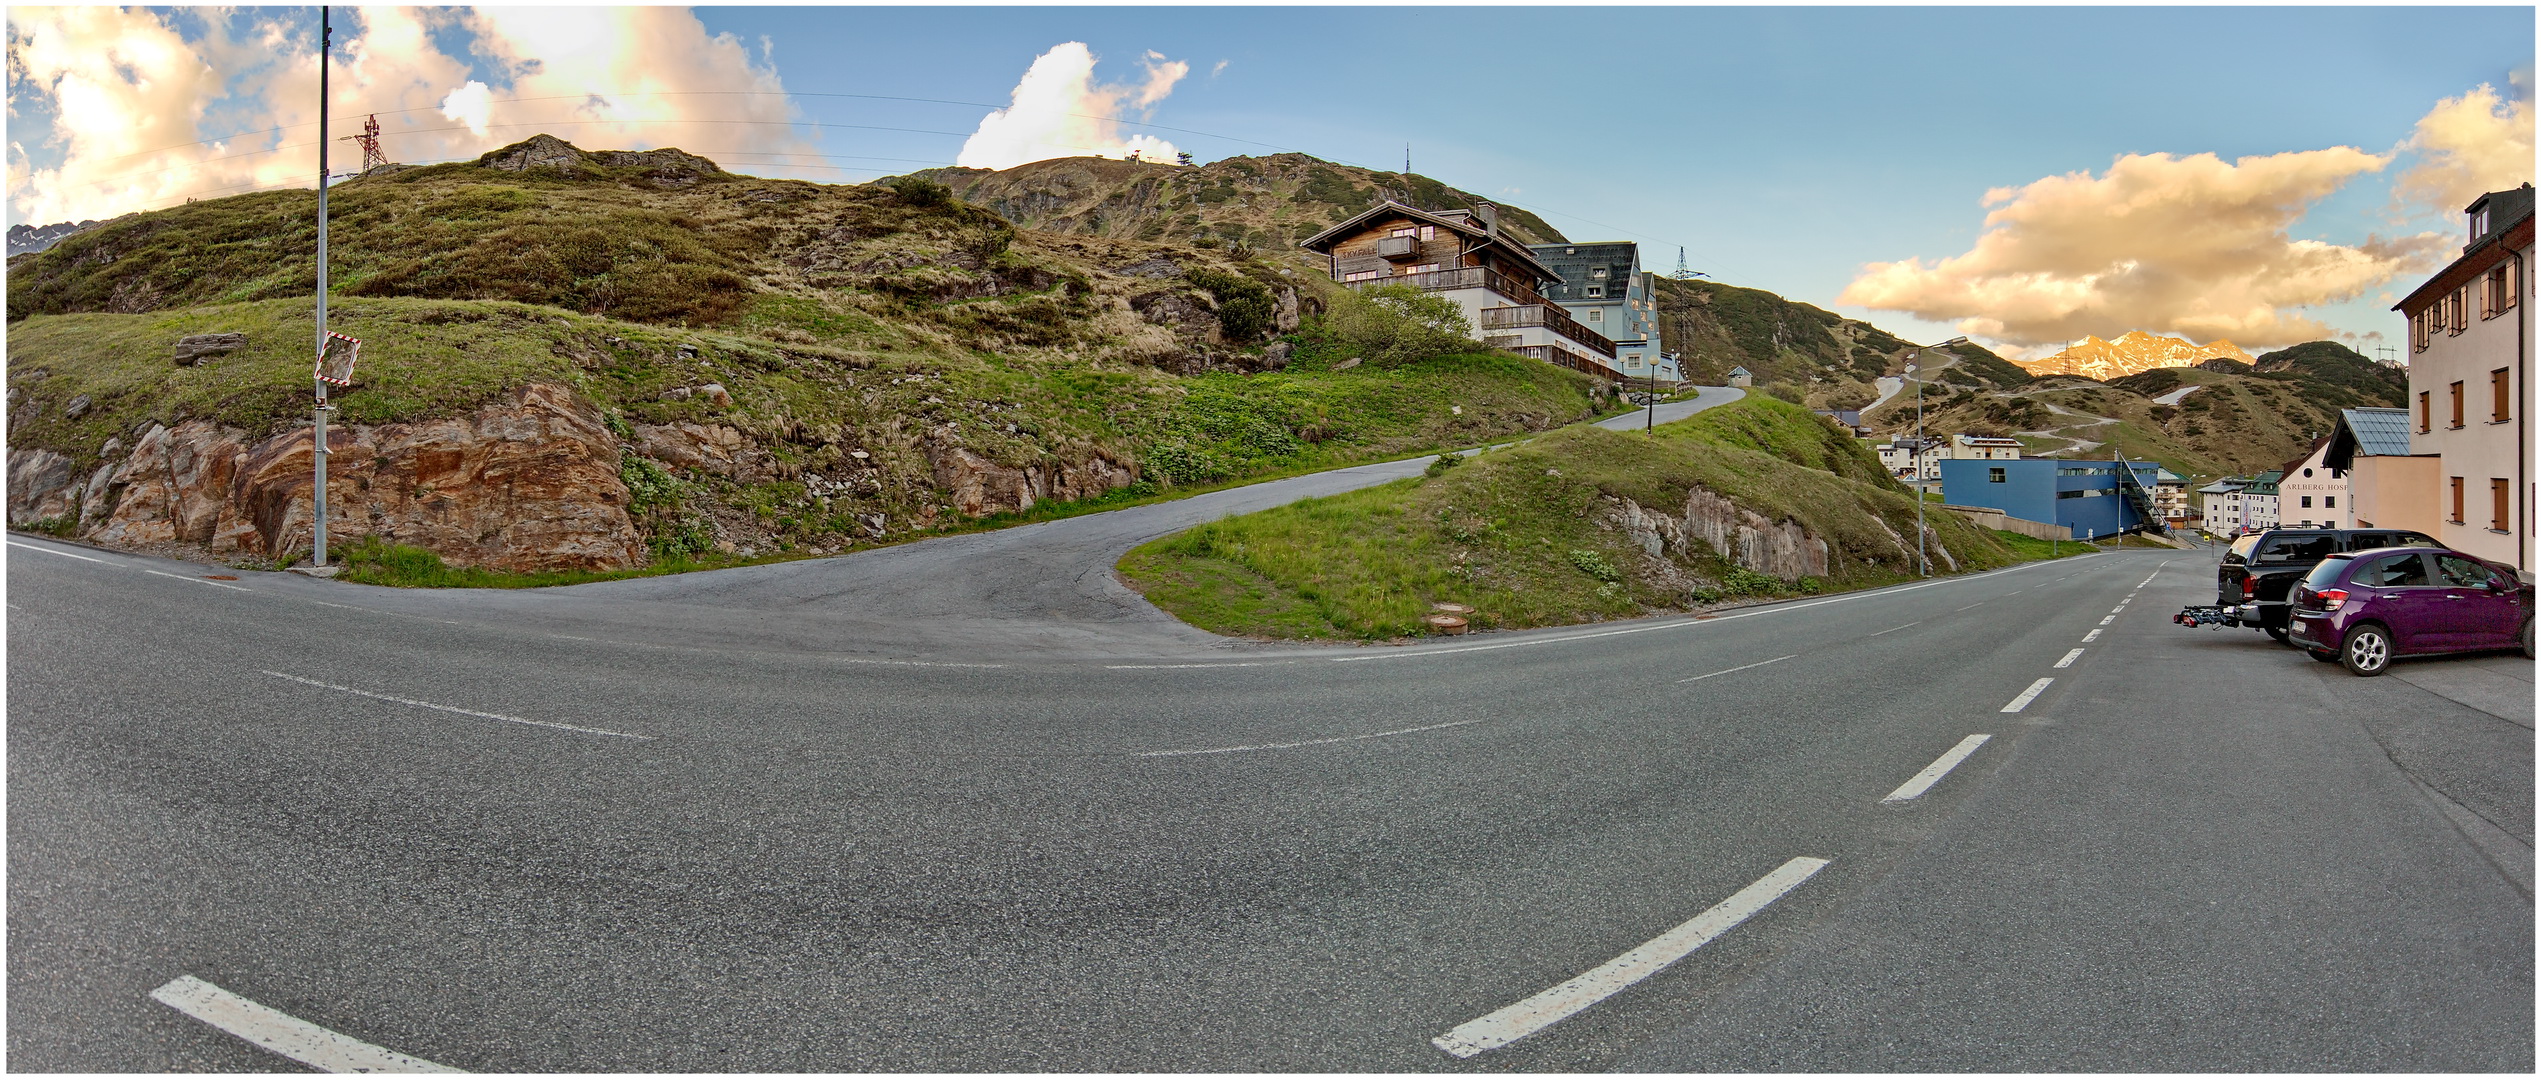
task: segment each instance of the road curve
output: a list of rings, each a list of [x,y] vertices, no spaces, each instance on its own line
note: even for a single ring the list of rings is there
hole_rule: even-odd
[[[2389,679],[2358,680],[2248,633],[2182,632],[2164,616],[2212,593],[2211,564],[2195,552],[2126,551],[1730,612],[1378,648],[1224,647],[1095,593],[1082,577],[1042,590],[977,583],[941,604],[883,573],[785,578],[816,562],[526,594],[387,592],[143,558],[8,537],[9,1065],[24,1071],[241,1071],[366,1062],[490,1071],[1159,1071],[2307,1069],[2532,1070],[2531,727]],[[1059,570],[1260,497],[1179,518],[1138,517],[1200,500],[823,561],[949,573],[898,553],[929,547],[1011,562],[1035,547],[963,546],[1047,529]],[[2254,680],[2287,707],[2249,708]]]

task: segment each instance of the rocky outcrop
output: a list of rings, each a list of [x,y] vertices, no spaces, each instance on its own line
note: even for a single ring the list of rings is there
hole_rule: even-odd
[[[641,561],[645,549],[626,511],[628,494],[618,475],[618,447],[596,410],[561,385],[532,384],[507,403],[485,406],[471,416],[407,423],[329,429],[329,544],[348,544],[367,536],[430,549],[452,564],[524,572],[627,567]],[[67,481],[70,459],[40,449],[11,453],[11,523],[79,512],[79,534],[98,543],[133,548],[197,547],[214,555],[273,556],[309,548],[312,536],[313,441],[305,429],[251,442],[244,431],[197,419],[170,428],[153,425],[122,462],[107,461],[76,489]]]
[[[725,425],[679,423],[670,425],[634,425],[631,446],[635,452],[673,466],[712,473],[746,484],[770,479],[796,479],[800,467],[786,465],[765,452],[739,430]]]
[[[1739,567],[1786,580],[1829,575],[1830,545],[1792,519],[1776,522],[1743,508],[1719,494],[1698,487],[1690,490],[1681,518],[1643,508],[1631,499],[1618,499],[1613,522],[1653,559],[1696,556],[1692,545],[1699,542],[1712,554]]]
[[[178,366],[195,366],[209,359],[229,353],[245,346],[247,337],[242,333],[215,333],[183,336],[173,346],[173,361]]]
[[[1069,501],[1096,496],[1128,485],[1136,480],[1135,469],[1098,450],[1075,460],[1064,459],[1023,467],[1003,466],[964,448],[930,444],[926,451],[936,486],[945,490],[948,504],[971,518],[1002,512],[1021,512],[1046,499]]]

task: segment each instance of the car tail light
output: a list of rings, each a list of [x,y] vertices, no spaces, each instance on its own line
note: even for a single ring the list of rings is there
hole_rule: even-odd
[[[2255,578],[2245,576],[2241,583],[2244,600],[2254,598],[2256,591],[2256,583]]]
[[[2347,591],[2342,589],[2330,589],[2321,591],[2316,594],[2322,606],[2322,610],[2334,612],[2340,609],[2349,595]]]

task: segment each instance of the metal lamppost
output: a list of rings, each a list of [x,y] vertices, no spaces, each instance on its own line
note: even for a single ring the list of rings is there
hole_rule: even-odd
[[[1929,573],[1926,546],[1925,514],[1922,482],[1927,448],[1924,437],[1924,422],[1921,395],[1922,380],[1919,373],[1919,364],[1923,351],[1920,347],[1916,352],[1917,362],[1908,364],[1905,370],[1907,374],[1915,377],[1917,420],[1915,445],[1910,461],[1915,481],[1914,495],[1917,512],[1918,554],[1919,576],[1928,577]]]
[[[316,352],[321,364],[313,375],[316,401],[313,428],[314,492],[313,531],[314,565],[322,569],[327,565],[326,498],[328,443],[327,426],[327,381],[323,376],[323,361],[328,351],[327,306],[328,276],[327,238],[328,146],[327,123],[329,54],[331,50],[330,8],[321,6],[320,89],[318,147],[316,308]]]

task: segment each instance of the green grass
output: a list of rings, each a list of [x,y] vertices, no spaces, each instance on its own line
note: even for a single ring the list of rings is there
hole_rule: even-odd
[[[1856,479],[1794,462],[1787,455],[1813,454],[1849,470],[1862,468],[1849,441],[1819,441],[1817,417],[1784,403],[1752,398],[1661,429],[1659,437],[1574,426],[1432,474],[1211,523],[1134,548],[1120,563],[1120,572],[1160,607],[1201,628],[1224,634],[1287,639],[1385,640],[1426,633],[1422,619],[1443,601],[1472,607],[1480,629],[1558,625],[1693,607],[1742,597],[1767,598],[1888,584],[1912,577],[1913,502],[1880,478]],[[1608,524],[1625,498],[1660,513],[1679,513],[1694,486],[1720,493],[1771,520],[1795,520],[1831,545],[1830,573],[1823,579],[1778,580],[1731,565],[1704,549],[1660,566]],[[1963,571],[2008,565],[2025,557],[1953,515],[1937,514],[1930,524]]]
[[[335,553],[343,569],[335,580],[360,584],[412,588],[536,588],[661,575],[789,560],[786,555],[747,559],[724,557],[711,552],[697,557],[658,560],[647,566],[609,571],[566,571],[518,573],[475,567],[450,567],[432,551],[407,545],[390,544],[368,537]]]

